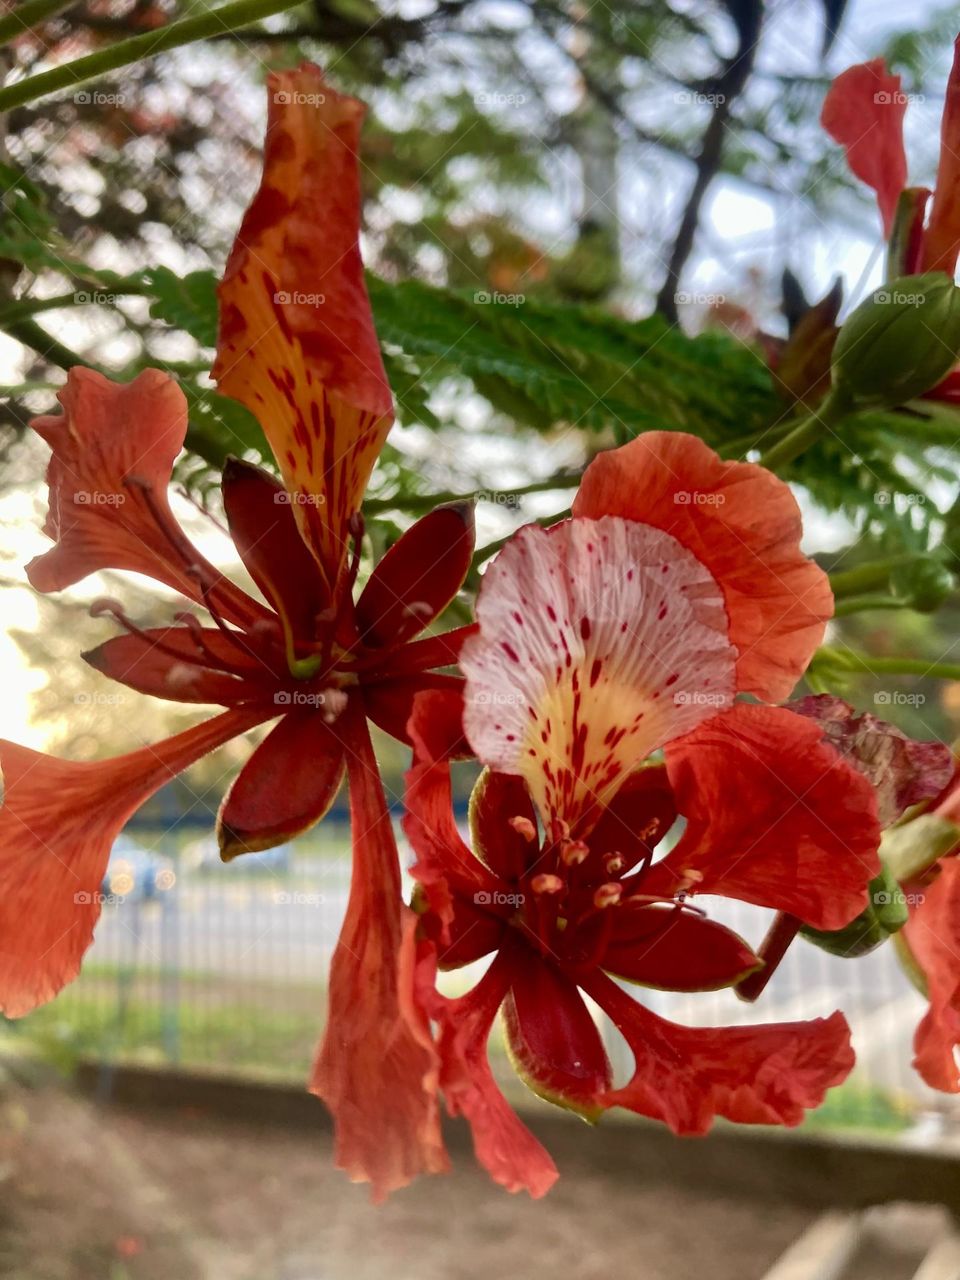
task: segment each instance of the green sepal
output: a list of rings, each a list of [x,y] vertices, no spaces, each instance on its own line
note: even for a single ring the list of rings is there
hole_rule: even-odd
[[[908,919],[906,898],[898,882],[886,866],[871,882],[869,888],[870,903],[866,909],[845,927],[839,930],[826,932],[803,926],[800,931],[806,939],[831,954],[846,958],[854,958],[869,954],[902,928]]]

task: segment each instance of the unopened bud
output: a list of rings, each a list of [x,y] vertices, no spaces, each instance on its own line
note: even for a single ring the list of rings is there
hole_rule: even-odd
[[[885,867],[878,876],[869,883],[869,906],[843,929],[827,932],[804,926],[800,931],[805,938],[829,953],[846,958],[856,958],[870,953],[902,928],[908,919],[906,900],[897,880]]]
[[[854,410],[897,407],[935,387],[957,363],[960,346],[960,291],[946,274],[936,271],[898,278],[881,287],[855,309],[841,327],[832,355],[833,395]]]
[[[604,860],[604,864],[607,874],[612,875],[617,875],[622,871],[625,865],[625,859],[620,853],[614,853],[607,856]]]

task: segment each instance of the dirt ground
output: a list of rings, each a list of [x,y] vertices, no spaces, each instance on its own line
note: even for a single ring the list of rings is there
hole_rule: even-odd
[[[558,1280],[758,1280],[810,1218],[806,1211],[757,1209],[746,1203],[574,1172],[538,1205],[492,1186],[463,1156],[454,1176],[425,1180],[378,1208],[332,1168],[328,1139],[319,1134],[229,1122],[194,1110],[151,1112],[102,1108],[50,1085],[28,1089],[9,1080],[0,1084],[0,1275],[5,1280]]]

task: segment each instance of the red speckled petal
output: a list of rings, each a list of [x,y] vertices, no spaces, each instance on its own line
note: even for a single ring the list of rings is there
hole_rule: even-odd
[[[72,762],[46,756],[9,742],[0,742],[5,797],[0,812],[0,1012],[16,1018],[54,997],[61,988],[76,977],[100,912],[102,882],[113,842],[128,819],[149,796],[187,766],[264,718],[261,712],[231,710],[153,746],[101,762]]]
[[[886,238],[891,232],[898,199],[907,182],[907,164],[903,140],[903,119],[908,99],[901,89],[901,77],[888,72],[883,58],[849,67],[834,80],[825,98],[821,114],[821,124],[834,140],[844,147],[851,171],[876,192]]]
[[[826,739],[855,767],[869,779],[875,789],[879,824],[884,828],[892,824],[911,806],[938,795],[953,776],[954,764],[950,747],[940,742],[912,740],[895,726],[866,713],[858,715],[852,706],[839,698],[825,694],[808,696],[789,703],[789,710],[810,717],[823,727]]]
[[[258,418],[277,458],[301,533],[320,563],[330,589],[337,583],[347,551],[347,521],[357,509],[392,420],[392,402],[376,339],[359,250],[360,197],[357,150],[364,105],[331,89],[316,66],[306,63],[298,69],[268,76],[269,107],[262,183],[242,223],[220,287],[220,334],[213,374],[221,391],[246,405]]]
[[[485,575],[476,608],[481,631],[462,646],[460,665],[467,677],[463,726],[478,758],[498,771],[523,776],[546,824],[558,818],[586,832],[628,773],[653,751],[732,702],[735,654],[727,640],[726,619],[717,585],[702,564],[672,537],[658,529],[613,517],[596,520],[574,519],[545,530],[527,525],[508,543]]]
[[[789,695],[823,637],[826,622],[833,614],[833,599],[826,574],[800,552],[801,518],[797,503],[788,485],[758,465],[723,461],[699,439],[683,433],[650,432],[622,447],[596,456],[587,469],[573,506],[574,515],[596,518],[611,514],[657,527],[679,541],[715,580],[727,612],[730,643],[737,649],[737,689],[776,703]]]

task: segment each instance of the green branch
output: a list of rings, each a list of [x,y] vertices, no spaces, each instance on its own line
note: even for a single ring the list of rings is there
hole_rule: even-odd
[[[846,397],[833,388],[814,412],[804,419],[786,436],[775,444],[760,457],[760,465],[774,471],[787,465],[816,443],[841,420],[850,414],[851,406]]]
[[[891,571],[928,558],[929,552],[905,552],[864,564],[850,570],[830,574],[830,585],[836,600],[872,591],[887,585],[890,578]]]
[[[63,89],[68,89],[154,55],[230,30],[237,30],[275,14],[298,6],[303,0],[236,0],[219,8],[122,41],[86,56],[0,89],[0,111],[9,110]]]
[[[440,505],[471,502],[484,500],[513,509],[514,500],[533,494],[578,486],[582,476],[578,473],[564,472],[526,485],[508,489],[479,488],[467,493],[448,491],[432,494],[414,494],[383,499],[375,498],[364,503],[364,514],[375,515],[387,511],[401,511],[413,513],[427,512]]]
[[[960,663],[947,663],[933,662],[920,658],[896,657],[866,657],[860,654],[850,652],[849,656],[859,663],[864,673],[874,675],[886,674],[893,675],[915,675],[923,677],[953,680],[960,680]]]

